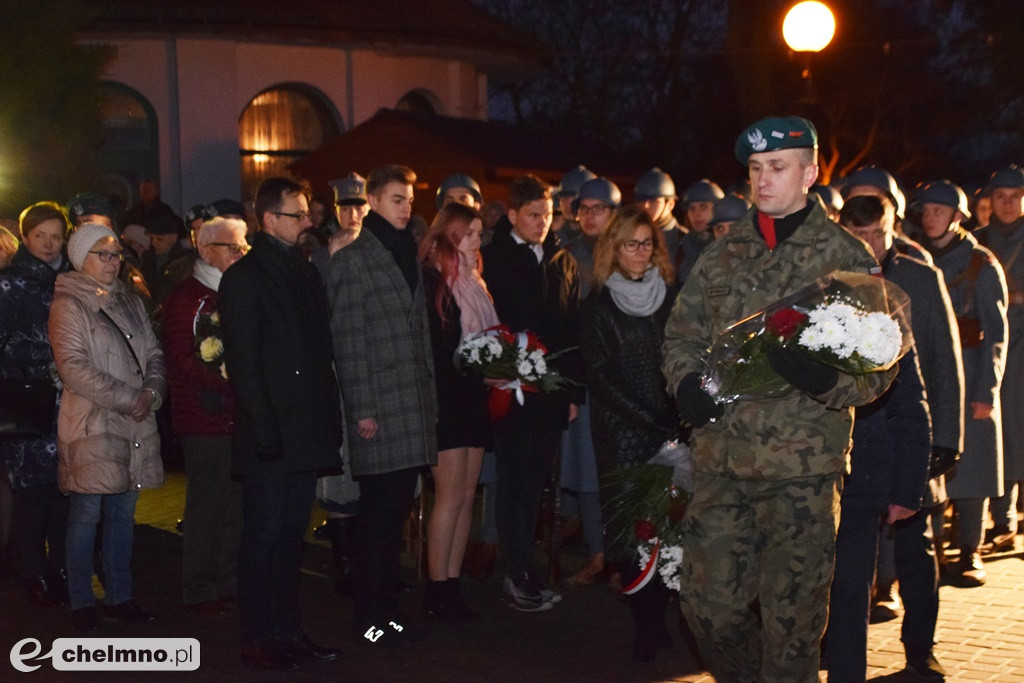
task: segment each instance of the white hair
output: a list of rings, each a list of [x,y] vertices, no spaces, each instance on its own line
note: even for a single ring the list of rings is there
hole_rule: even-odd
[[[197,241],[199,248],[222,239],[224,235],[238,231],[244,236],[247,230],[247,226],[244,220],[233,218],[229,218],[218,216],[202,223],[197,236]]]

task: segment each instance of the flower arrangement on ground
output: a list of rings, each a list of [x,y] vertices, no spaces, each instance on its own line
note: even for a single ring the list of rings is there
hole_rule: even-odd
[[[562,375],[549,363],[572,349],[550,354],[533,331],[513,333],[507,326],[499,325],[480,332],[466,335],[456,350],[455,364],[461,371],[479,374],[486,379],[499,381],[498,385],[492,387],[490,406],[492,418],[499,419],[507,414],[513,394],[520,406],[525,402],[525,392],[554,392],[576,384]]]
[[[769,398],[787,394],[793,387],[773,370],[768,360],[769,347],[776,346],[798,349],[819,362],[851,375],[861,375],[890,369],[908,349],[912,340],[909,317],[909,298],[898,286],[879,277],[851,272],[835,271],[724,330],[712,344],[704,360],[705,369],[701,378],[704,389],[721,404],[744,398]]]

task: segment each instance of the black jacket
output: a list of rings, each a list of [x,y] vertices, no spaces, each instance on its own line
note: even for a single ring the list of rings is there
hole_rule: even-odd
[[[929,413],[915,351],[911,348],[899,362],[899,373],[887,391],[873,402],[856,409],[850,467],[842,495],[842,504],[884,509],[891,503],[913,510],[919,509],[926,488],[931,446],[931,437]]]
[[[579,351],[579,325],[580,285],[576,262],[572,256],[558,248],[557,238],[550,232],[543,246],[543,258],[539,265],[533,252],[526,246],[517,244],[510,233],[496,232],[492,242],[482,249],[483,277],[493,298],[499,320],[514,332],[529,330],[534,331],[550,353],[573,349],[555,361],[554,366],[564,375],[576,381],[582,381],[582,370]],[[518,427],[566,428],[569,401],[582,405],[585,398],[582,386],[571,390],[545,394],[528,393],[522,408],[514,400],[508,418]]]
[[[342,441],[342,421],[338,386],[332,364],[332,343],[325,290],[317,270],[294,250],[261,232],[255,235],[253,250],[223,273],[218,299],[228,375],[235,399],[233,446],[233,470],[236,475],[302,472],[340,466],[339,447]]]
[[[669,396],[661,369],[664,327],[678,291],[676,286],[670,288],[660,308],[652,315],[644,317],[631,316],[619,309],[605,287],[595,292],[583,303],[582,348],[590,397],[593,441],[601,471],[637,466],[647,461],[665,441],[678,437],[679,419],[673,399]]]

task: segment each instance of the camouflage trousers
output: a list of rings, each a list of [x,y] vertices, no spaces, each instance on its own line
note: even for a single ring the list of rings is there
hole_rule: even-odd
[[[839,475],[770,481],[738,480],[697,472],[694,495],[684,519],[684,554],[680,598],[682,611],[696,637],[703,660],[718,683],[782,682],[792,683],[817,682],[821,640],[827,621],[829,596],[840,507],[841,479]]]

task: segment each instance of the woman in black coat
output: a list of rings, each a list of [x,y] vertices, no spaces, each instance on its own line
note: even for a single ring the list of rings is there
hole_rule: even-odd
[[[639,466],[647,462],[666,441],[678,438],[679,418],[661,372],[661,350],[665,324],[678,290],[661,230],[639,209],[631,207],[620,210],[595,246],[595,289],[584,303],[581,335],[583,357],[591,399],[592,430],[599,471],[604,475],[611,471]],[[671,644],[663,619],[668,590],[657,576],[644,588],[628,597],[637,628],[633,656],[636,661],[651,661],[656,647]],[[625,585],[640,572],[635,550],[623,540],[633,537],[629,530],[608,528],[608,538],[613,540],[607,551],[610,560],[619,568]],[[604,518],[614,518],[607,510]]]
[[[438,411],[437,430],[438,459],[432,470],[435,492],[435,502],[428,528],[428,580],[424,593],[424,610],[427,616],[457,623],[477,616],[460,598],[459,579],[472,522],[473,506],[484,450],[491,434],[487,404],[488,391],[481,377],[461,373],[454,364],[455,353],[464,335],[481,332],[499,323],[492,300],[479,273],[482,218],[475,209],[453,202],[441,209],[419,247],[434,361]]]
[[[68,217],[61,207],[52,202],[40,202],[25,209],[20,216],[20,229],[24,241],[9,266],[0,273],[0,376],[15,378],[56,378],[48,332],[48,319],[57,275],[71,267],[62,251],[69,228]],[[13,494],[13,535],[17,545],[19,572],[29,598],[37,604],[48,605],[67,600],[64,551],[68,502],[57,486],[56,412],[50,434],[0,442],[0,450]]]

